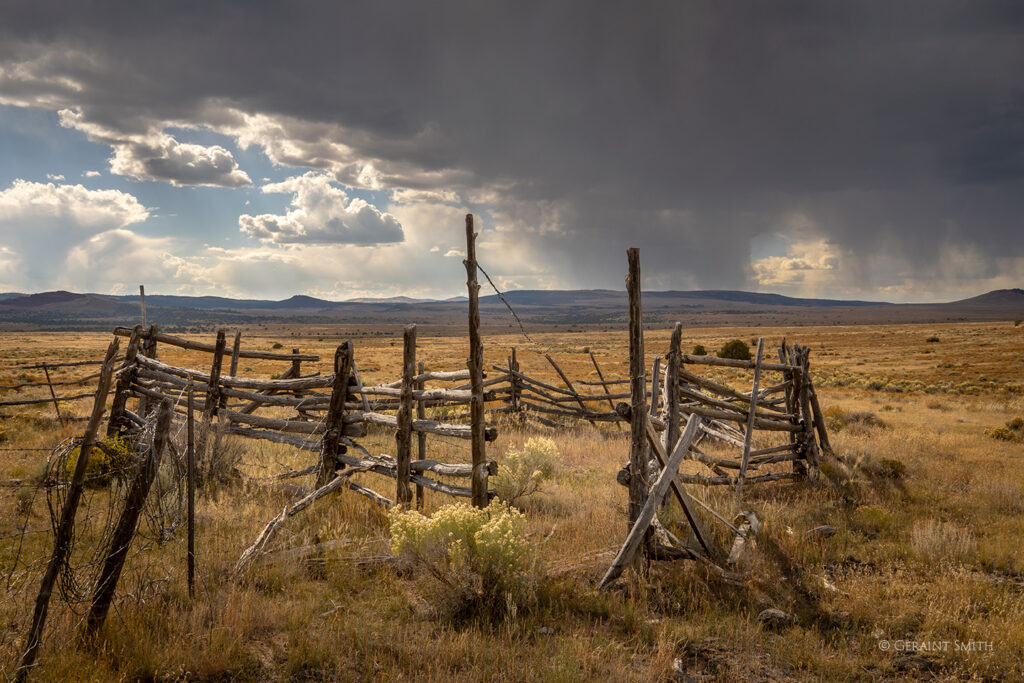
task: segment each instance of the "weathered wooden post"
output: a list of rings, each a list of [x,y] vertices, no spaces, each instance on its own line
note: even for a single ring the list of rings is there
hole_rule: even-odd
[[[679,406],[679,373],[681,362],[681,345],[682,323],[676,321],[670,340],[670,346],[667,358],[665,388],[666,401],[664,406],[666,418],[666,451],[671,453],[681,433]]]
[[[819,460],[814,431],[814,419],[810,403],[809,353],[810,349],[806,347],[801,347],[798,353],[798,362],[800,363],[802,379],[801,388],[799,396],[801,412],[804,430],[803,440],[807,462],[807,476],[812,481],[817,481],[819,474]]]
[[[629,338],[631,402],[630,411],[631,428],[628,530],[632,529],[648,496],[649,487],[646,437],[646,398],[644,350],[642,319],[641,273],[638,248],[631,248],[627,250],[629,271],[626,281],[629,304]],[[646,541],[637,556],[640,572],[645,571],[647,562]]]
[[[343,467],[337,457],[341,448],[345,448],[340,443],[344,428],[343,419],[345,403],[348,395],[349,380],[353,363],[353,348],[350,342],[346,341],[337,347],[334,360],[335,376],[332,385],[332,391],[325,424],[326,430],[322,441],[320,470],[317,479],[317,488],[322,487],[334,478],[336,471]]]
[[[426,433],[422,431],[417,431],[417,460],[426,460]],[[417,484],[415,490],[415,500],[416,508],[422,510],[424,503],[424,489],[421,484]],[[421,398],[416,401],[417,419],[426,419],[425,401]],[[426,385],[425,380],[421,378],[416,381],[416,389],[422,392]],[[421,375],[425,374],[425,365],[423,361],[418,361],[417,375]]]
[[[301,362],[298,358],[291,361],[291,367],[292,375],[295,379],[301,377]],[[303,391],[297,389],[292,393],[296,397],[300,397],[304,395]],[[292,348],[292,355],[298,355],[300,352],[300,348]]]
[[[153,359],[157,359],[157,342],[158,326],[153,323],[143,335],[139,351],[145,356]],[[139,415],[145,419],[149,411],[150,398],[141,395],[138,400],[137,410]]]
[[[218,330],[216,340],[213,360],[211,365],[210,378],[205,399],[202,421],[199,432],[198,444],[196,449],[200,465],[206,460],[211,469],[217,456],[215,452],[207,459],[206,450],[210,432],[212,428],[212,421],[218,411],[220,403],[220,378],[226,344],[225,330]]]
[[[20,660],[16,675],[17,681],[24,681],[35,661],[41,641],[42,632],[46,621],[49,603],[55,582],[69,550],[75,518],[82,493],[89,459],[106,405],[106,399],[111,385],[115,358],[119,348],[119,340],[116,336],[107,348],[101,371],[92,411],[83,436],[74,470],[56,531],[53,551],[44,573],[40,589],[36,599],[31,626],[26,641],[26,648]]]
[[[145,297],[145,292],[144,285],[140,284],[139,287],[140,297],[141,319],[141,324],[144,328],[147,324],[147,319]]]
[[[471,425],[472,473],[471,485],[472,491],[472,504],[481,509],[488,505],[487,485],[488,471],[486,461],[486,452],[483,391],[483,346],[480,334],[480,318],[478,296],[477,268],[474,225],[474,218],[472,214],[466,214],[467,257],[464,262],[467,272],[467,280],[469,312],[469,331],[470,355],[467,363],[470,375],[471,389],[471,400],[470,405]]]
[[[416,364],[416,325],[409,325],[404,328],[403,343],[403,371],[399,406],[397,415],[396,448],[396,504],[407,507],[412,502],[412,493],[410,488],[413,396],[413,388]]]
[[[237,375],[240,352],[241,330],[237,330],[233,341],[231,358],[229,370],[229,376],[234,377]]]
[[[791,370],[786,373],[787,378],[791,380],[792,384],[786,391],[786,401],[787,411],[791,416],[790,421],[798,426],[801,424],[799,398],[802,382],[802,374],[795,361],[795,345],[787,345],[784,338],[779,351],[780,362],[790,366]],[[790,431],[790,441],[794,448],[795,457],[792,463],[792,473],[805,478],[807,474],[806,456],[802,433],[798,431]]]
[[[158,408],[153,440],[147,453],[133,479],[126,497],[125,506],[112,535],[109,550],[103,565],[87,618],[86,631],[89,635],[95,634],[105,621],[128,551],[153,480],[157,473],[167,441],[174,405],[165,397]]]
[[[751,392],[746,430],[739,471],[736,480],[736,491],[737,497],[741,494],[749,462],[753,433],[755,426],[756,415],[764,341],[762,336],[758,341],[755,360],[753,383]]]
[[[124,363],[125,370],[118,378],[107,427],[107,437],[122,433],[126,426],[124,418],[124,413],[129,395],[130,388],[137,374],[136,358],[139,351],[142,331],[142,326],[138,325],[133,328],[126,351]]]

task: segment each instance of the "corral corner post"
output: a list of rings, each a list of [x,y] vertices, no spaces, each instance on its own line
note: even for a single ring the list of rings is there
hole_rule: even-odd
[[[642,323],[641,278],[639,249],[630,247],[627,251],[629,272],[626,281],[629,304],[629,344],[630,366],[631,411],[630,480],[629,484],[628,529],[631,530],[639,516],[648,496],[648,469],[646,443],[646,398],[644,350]],[[646,549],[636,555],[641,567],[646,566]]]
[[[472,455],[472,504],[481,509],[488,505],[487,484],[488,471],[486,462],[483,390],[483,348],[480,332],[480,319],[478,295],[477,266],[475,243],[474,218],[472,214],[466,214],[467,257],[464,262],[467,272],[467,286],[468,290],[470,355],[467,363],[470,375],[471,389],[471,433]]]

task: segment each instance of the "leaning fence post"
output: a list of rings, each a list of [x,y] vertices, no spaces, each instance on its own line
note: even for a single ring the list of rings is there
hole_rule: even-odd
[[[755,424],[761,369],[761,364],[763,356],[763,336],[758,341],[754,370],[753,383],[750,398],[748,416],[739,472],[736,478],[736,495],[741,494],[749,462],[752,439]]]
[[[58,400],[54,391],[50,375],[48,371],[48,365],[44,362],[42,365],[46,379],[47,384],[53,403],[58,420],[58,421],[63,427],[64,421],[60,412]]]
[[[488,505],[486,452],[483,392],[483,346],[480,334],[480,318],[478,296],[477,267],[473,214],[466,214],[467,257],[464,262],[467,272],[470,356],[467,363],[470,375],[471,389],[471,431],[472,469],[471,487],[472,491],[472,504],[481,509]]]
[[[410,477],[412,426],[413,390],[416,362],[416,325],[409,325],[404,328],[403,343],[403,371],[399,407],[397,415],[396,447],[396,504],[404,506],[408,506],[412,500],[412,494],[409,483]]]
[[[108,347],[101,370],[93,407],[81,444],[55,536],[53,552],[46,568],[36,600],[31,627],[27,637],[26,649],[21,658],[16,674],[17,681],[24,681],[37,656],[47,615],[49,602],[55,582],[69,550],[77,508],[82,494],[88,461],[106,405],[106,398],[111,384],[114,361],[119,348],[119,340],[116,336]]]
[[[615,412],[615,405],[611,397],[609,389],[599,365],[593,352],[589,352],[590,358],[604,390],[610,408]],[[621,429],[621,423],[617,420],[615,423],[617,429]]]
[[[132,482],[126,497],[125,506],[112,535],[108,553],[103,565],[87,618],[86,631],[89,635],[95,634],[105,621],[112,600],[126,559],[128,551],[153,480],[156,476],[167,440],[174,407],[169,399],[165,397],[158,408],[153,441]]]
[[[627,250],[629,271],[626,280],[629,303],[629,340],[631,401],[630,418],[631,428],[628,530],[632,529],[648,496],[648,475],[646,421],[646,397],[644,351],[642,323],[641,276],[638,248],[631,248]],[[645,542],[638,556],[640,571],[645,569],[647,558]]]

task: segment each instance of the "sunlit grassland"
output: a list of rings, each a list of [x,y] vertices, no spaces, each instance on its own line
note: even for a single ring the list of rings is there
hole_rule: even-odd
[[[241,678],[484,680],[659,680],[671,677],[674,659],[695,675],[719,680],[1016,677],[1024,666],[1024,556],[1019,543],[1024,534],[1024,441],[991,439],[984,431],[1024,415],[1024,328],[998,324],[693,329],[684,332],[684,344],[717,349],[727,339],[764,337],[773,350],[783,335],[811,347],[812,369],[832,425],[831,440],[842,461],[826,463],[821,483],[750,487],[741,501],[722,487],[692,491],[728,518],[750,509],[766,524],[744,580],[732,584],[693,562],[654,563],[647,578],[628,577],[621,588],[601,595],[594,588],[626,532],[626,493],[614,476],[628,456],[627,430],[608,425],[548,433],[560,448],[560,463],[553,480],[523,503],[542,578],[536,601],[504,620],[454,619],[436,607],[437,584],[421,571],[359,563],[388,552],[386,516],[365,499],[343,490],[288,521],[272,550],[349,538],[316,563],[266,559],[238,584],[231,579],[231,566],[267,521],[292,498],[272,475],[312,464],[316,456],[261,442],[228,440],[240,457],[243,480],[206,490],[197,503],[199,584],[195,600],[187,597],[181,534],[162,547],[152,543],[131,562],[158,570],[161,580],[143,597],[123,597],[111,613],[101,642],[87,648],[68,638],[76,618],[57,609],[41,659],[40,679]],[[528,373],[558,383],[542,354],[550,353],[571,379],[597,379],[588,352],[594,353],[607,377],[624,377],[627,357],[625,333],[535,334],[533,345],[514,335],[485,338],[486,365],[503,364],[512,344]],[[38,475],[44,451],[3,450],[0,461],[0,555],[7,570],[19,528],[47,528],[50,520],[41,494],[25,515],[17,494]],[[98,357],[110,335],[11,333],[0,338],[0,362]],[[59,426],[50,406],[4,410],[2,448],[46,448],[81,431],[82,422]],[[368,383],[399,377],[401,338],[354,334],[356,362]],[[9,675],[39,580],[36,572],[0,601],[5,628],[0,655]],[[243,336],[245,348],[297,347],[329,360],[341,338],[328,329],[298,330],[293,335]],[[468,345],[462,337],[420,338],[418,358],[434,369],[464,368]],[[906,653],[880,650],[879,641],[990,641],[991,650]],[[488,453],[497,460],[537,431],[504,422]],[[469,459],[466,442],[430,437],[428,457],[457,462]],[[799,616],[799,624],[775,632],[760,625],[755,616],[765,607],[779,607]],[[394,434],[374,429],[363,442],[371,453],[394,453]],[[162,360],[202,368],[210,356],[161,348]],[[46,556],[49,539],[40,534],[26,537],[20,554],[29,560]],[[240,373],[268,377],[287,365],[242,359]],[[652,329],[646,336],[648,359],[667,350],[668,331]],[[358,480],[393,498],[393,481],[365,473]],[[0,370],[0,384],[31,380],[42,373]],[[727,547],[733,537],[726,527],[708,519],[719,544]],[[862,424],[846,416],[871,412],[883,424]],[[806,533],[823,524],[837,529],[826,539]],[[427,511],[450,501],[428,491]],[[682,519],[671,507],[661,517],[671,527]],[[720,373],[721,378],[747,382],[747,375]],[[35,389],[3,396],[43,396]],[[81,416],[88,400],[73,408]]]

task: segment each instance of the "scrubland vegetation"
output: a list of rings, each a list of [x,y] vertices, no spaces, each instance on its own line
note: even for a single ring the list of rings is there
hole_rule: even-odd
[[[449,505],[453,500],[428,492],[425,514],[386,512],[345,489],[288,521],[269,552],[241,582],[231,577],[238,555],[295,494],[273,475],[310,466],[315,456],[268,443],[230,440],[238,476],[206,488],[197,501],[198,586],[194,600],[187,595],[182,534],[146,536],[129,562],[130,572],[100,639],[88,644],[75,638],[83,607],[55,608],[35,676],[39,680],[371,679],[464,680],[669,680],[680,670],[691,680],[1015,679],[1024,668],[1024,488],[1024,332],[1008,322],[999,324],[685,330],[683,342],[715,350],[731,339],[764,336],[772,349],[784,334],[812,348],[811,363],[838,459],[824,462],[821,482],[749,486],[740,501],[724,487],[689,489],[730,519],[753,509],[765,525],[737,578],[721,575],[694,561],[653,562],[646,577],[630,574],[608,594],[595,589],[625,534],[627,493],[614,477],[628,456],[628,430],[585,424],[560,432],[499,422],[500,437],[488,450],[501,467],[495,484],[512,508],[495,503],[485,512]],[[81,421],[62,425],[46,407],[7,409],[0,425],[0,565],[5,575],[0,661],[9,677],[23,640],[44,557],[49,549],[47,498],[34,485],[44,477],[47,449],[81,431]],[[503,363],[509,345],[518,345],[520,364],[545,377],[543,352],[551,353],[571,378],[586,378],[593,372],[586,349],[595,353],[610,376],[625,377],[625,334],[539,334],[532,346],[513,336],[484,338],[488,362]],[[11,334],[4,335],[1,361],[97,357],[108,340],[107,334]],[[371,381],[398,378],[401,352],[391,339],[368,335],[355,341],[361,371]],[[431,369],[463,368],[467,351],[462,338],[423,338],[419,354]],[[287,341],[328,360],[340,338],[317,327]],[[430,437],[429,458],[465,463],[468,450],[463,441]],[[394,453],[394,433],[380,428],[362,442],[373,453]],[[779,608],[796,617],[789,625],[769,626],[756,618],[766,608]],[[241,371],[263,376],[282,371],[279,364],[243,360]],[[667,348],[668,331],[647,332],[649,358]],[[668,507],[660,518],[669,529],[682,530],[680,512]],[[359,480],[391,496],[388,480],[362,473]],[[734,535],[710,519],[717,543],[727,549]],[[28,381],[33,375],[0,370],[0,383]],[[91,489],[92,511],[101,509],[106,486]],[[278,340],[252,336],[247,345],[270,350]],[[948,647],[913,651],[908,643],[946,643]],[[187,354],[168,351],[169,362],[188,364]],[[96,529],[81,529],[80,548]]]

